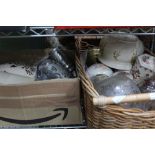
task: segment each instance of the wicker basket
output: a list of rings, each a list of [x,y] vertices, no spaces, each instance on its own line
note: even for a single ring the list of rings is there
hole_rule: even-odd
[[[82,40],[79,36],[76,41],[77,50],[76,63],[78,73],[82,83],[82,85],[84,96],[84,100],[86,116],[88,128],[155,128],[155,111],[145,111],[138,109],[128,109],[122,108],[119,104],[115,104],[116,102],[119,103],[123,103],[127,102],[130,103],[135,102],[139,102],[136,104],[146,101],[155,100],[155,93],[138,94],[134,95],[120,96],[110,97],[100,96],[94,88],[92,83],[91,82],[87,77],[85,72],[80,61],[80,56],[81,48],[81,40]]]

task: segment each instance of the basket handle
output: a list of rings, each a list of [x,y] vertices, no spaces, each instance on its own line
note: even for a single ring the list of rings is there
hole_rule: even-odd
[[[99,106],[103,106],[109,104],[115,104],[124,103],[128,102],[126,103],[131,103],[135,102],[138,103],[142,102],[147,101],[155,100],[155,93],[146,93],[142,94],[136,94],[123,96],[107,97],[104,96],[94,97],[93,100],[94,105]]]

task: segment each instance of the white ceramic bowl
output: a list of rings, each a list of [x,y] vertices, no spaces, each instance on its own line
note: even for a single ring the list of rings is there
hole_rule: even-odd
[[[116,35],[112,34],[114,35],[104,36],[100,43],[100,50],[101,54],[98,58],[100,62],[112,68],[118,69],[121,70],[131,70],[132,66],[132,61],[133,63],[136,58],[136,57],[144,52],[144,48],[142,43],[137,37],[133,35],[129,35],[123,34]]]
[[[96,64],[95,64],[89,67],[86,71],[87,76],[90,78],[97,75],[102,75],[103,74],[109,77],[113,74],[113,71],[108,67],[102,64],[98,63]]]

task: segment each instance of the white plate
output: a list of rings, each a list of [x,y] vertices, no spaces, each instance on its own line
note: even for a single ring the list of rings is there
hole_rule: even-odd
[[[0,84],[17,84],[28,83],[34,81],[34,79],[29,77],[24,77],[19,75],[15,75],[10,73],[2,72],[0,72]]]
[[[33,71],[30,69],[31,68],[23,65],[22,67],[22,65],[8,64],[3,64],[1,65],[0,66],[0,71],[3,72],[11,73],[16,75],[20,75],[21,76],[34,78],[35,76],[35,71]]]

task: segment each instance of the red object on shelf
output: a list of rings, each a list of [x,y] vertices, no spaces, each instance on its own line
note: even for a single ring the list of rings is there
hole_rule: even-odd
[[[59,30],[70,29],[85,29],[98,28],[137,28],[146,27],[144,26],[55,26],[55,29]]]

